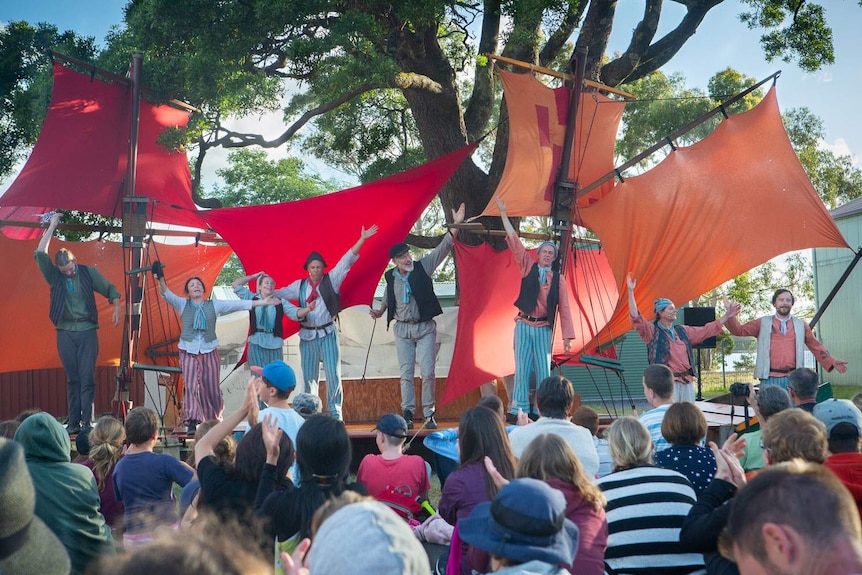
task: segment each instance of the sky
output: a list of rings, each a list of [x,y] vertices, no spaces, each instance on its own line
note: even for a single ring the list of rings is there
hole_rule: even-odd
[[[793,65],[781,62],[766,63],[759,45],[759,32],[747,30],[737,17],[742,8],[737,1],[727,0],[708,13],[697,32],[662,70],[666,73],[680,72],[687,78],[687,85],[706,89],[707,81],[713,75],[729,66],[748,76],[760,79],[782,69],[777,86],[780,109],[806,107],[823,120],[825,131],[824,145],[837,153],[856,155],[862,152],[862,115],[854,109],[858,90],[862,82],[862,68],[858,63],[858,55],[862,53],[862,35],[857,32],[862,20],[862,9],[852,0],[824,0],[827,20],[833,29],[836,63],[816,73],[803,73]],[[0,25],[15,20],[25,20],[32,23],[47,22],[55,25],[61,30],[73,30],[82,35],[94,36],[100,45],[110,28],[122,24],[124,0],[0,0]],[[618,4],[617,19],[611,36],[610,51],[623,50],[642,12],[643,0],[626,0]],[[232,127],[239,130],[261,131],[270,136],[280,133],[284,128],[269,117],[243,119]],[[673,2],[665,2],[660,29],[665,31],[676,23],[684,8]],[[226,154],[210,153],[204,178],[210,185],[215,177],[215,169],[223,164]],[[326,177],[347,182],[352,178],[333,167],[311,164]],[[7,188],[13,178],[7,178],[0,186],[0,193]]]

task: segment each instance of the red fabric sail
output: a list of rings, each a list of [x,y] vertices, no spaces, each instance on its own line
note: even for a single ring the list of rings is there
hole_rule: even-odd
[[[0,372],[63,367],[56,352],[55,329],[48,318],[49,287],[42,277],[33,258],[38,242],[12,240],[0,235],[0,250],[5,268],[16,272],[8,274],[4,282],[4,297],[0,299],[0,346],[3,350]],[[168,277],[171,289],[180,294],[187,276],[198,275],[210,287],[232,251],[226,246],[207,246],[202,244],[197,247],[189,245],[159,245],[158,252],[163,259],[170,262]],[[167,363],[147,358],[144,352],[154,343],[178,340],[180,329],[174,313],[155,292],[155,284],[148,274],[138,359],[142,363],[163,365]],[[93,241],[71,243],[53,239],[49,251],[52,255],[62,247],[72,250],[79,262],[95,267],[124,294],[124,279],[122,249],[118,243]],[[100,319],[99,338],[100,347],[97,366],[119,365],[123,328],[111,326],[112,307],[103,296],[97,295],[96,300]]]
[[[680,305],[774,257],[790,251],[814,247],[849,247],[815,191],[791,146],[780,117],[775,88],[771,89],[762,102],[752,110],[725,119],[711,135],[694,145],[674,150],[656,167],[642,175],[624,180],[603,200],[580,210],[581,219],[600,237],[619,286],[623,286],[628,271],[637,279],[636,299],[640,310],[646,315],[651,314],[654,299],[665,296]],[[606,333],[600,339],[621,335],[630,329],[626,296],[623,289]]]
[[[202,213],[208,224],[231,245],[248,273],[264,270],[275,278],[277,286],[281,287],[305,275],[303,266],[311,250],[319,252],[331,268],[359,238],[361,227],[379,226],[379,232],[367,241],[341,288],[341,307],[370,303],[383,271],[389,261],[388,250],[394,244],[402,241],[427,205],[460,165],[475,150],[475,143],[426,164],[372,183],[326,195],[298,201],[271,205],[217,209]],[[295,333],[298,328],[296,323],[288,321],[285,325],[286,334]]]
[[[59,64],[54,64],[54,89],[51,104],[35,147],[20,174],[0,199],[0,207],[50,206],[54,209],[79,210],[111,217],[121,217],[130,125],[130,97],[126,86],[107,83],[73,71]],[[166,106],[156,106],[141,100],[139,126],[139,142],[137,162],[136,195],[145,196],[154,201],[146,211],[152,221],[198,227],[203,227],[191,197],[191,180],[185,151],[166,152],[157,142],[159,136],[167,127],[185,128],[189,113]],[[45,210],[41,208],[32,208],[34,214]]]
[[[499,252],[487,245],[469,246],[456,241],[456,256],[459,272],[460,303],[458,314],[457,336],[451,365],[441,404],[445,404],[486,382],[514,372],[514,353],[513,349],[514,321],[517,311],[513,303],[517,299],[521,276],[509,249]],[[577,336],[572,343],[573,349],[579,349],[599,332],[610,317],[617,299],[617,288],[607,260],[601,251],[589,249],[574,250],[575,260],[569,259],[566,277],[573,322]],[[556,361],[566,360],[560,330],[555,330],[554,356]]]
[[[507,205],[507,213],[512,216],[533,216],[550,214],[555,182],[561,159],[571,91],[565,87],[550,89],[530,75],[513,73],[500,70],[499,74],[503,83],[509,119],[509,139],[506,165],[496,192]],[[625,104],[598,93],[584,93],[581,97],[576,124],[569,175],[569,180],[590,183],[612,170],[614,144]],[[579,200],[579,205],[587,205],[611,190],[614,184],[610,181]],[[482,215],[500,215],[496,203],[491,200]]]

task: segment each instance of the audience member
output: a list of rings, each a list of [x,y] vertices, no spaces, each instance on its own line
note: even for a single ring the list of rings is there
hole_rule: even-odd
[[[282,551],[292,552],[297,543],[311,534],[311,524],[315,511],[329,499],[336,497],[348,489],[361,490],[354,484],[348,483],[352,456],[350,441],[344,423],[325,414],[318,414],[310,417],[302,426],[297,434],[296,455],[300,479],[299,487],[280,490],[276,490],[276,473],[271,461],[276,453],[270,433],[265,433],[264,437],[267,442],[267,459],[256,500],[257,515],[264,520],[267,535],[277,541]],[[264,431],[270,428],[264,424]]]
[[[789,373],[788,389],[792,402],[796,407],[811,413],[817,403],[816,398],[819,382],[817,373],[813,369],[801,367],[795,369]]]
[[[34,512],[37,496],[25,462],[24,449],[17,443],[7,438],[0,438],[0,543],[0,573],[7,575],[68,575],[71,568],[69,557],[59,539]]]
[[[231,464],[220,462],[215,458],[215,447],[239,425],[246,419],[249,412],[258,401],[255,391],[256,377],[249,378],[242,407],[227,416],[196,443],[195,454],[198,475],[201,485],[199,509],[212,511],[223,519],[232,519],[244,525],[251,525],[258,489],[262,480],[268,455],[263,439],[262,424],[255,425],[237,443],[235,461]],[[278,438],[279,452],[270,477],[275,489],[293,485],[288,478],[288,472],[294,460],[294,447],[289,437],[283,434]]]
[[[414,500],[426,498],[431,485],[425,461],[421,456],[403,454],[403,446],[408,436],[406,420],[398,414],[390,413],[381,417],[377,422],[375,441],[380,454],[369,454],[364,457],[359,466],[356,481],[365,486],[370,495],[377,498],[383,493],[393,490]]]
[[[613,464],[608,445],[607,439],[603,437],[599,437],[599,415],[595,410],[588,406],[580,406],[572,415],[572,422],[587,429],[591,432],[594,445],[596,449],[599,461],[599,468],[597,473],[597,477],[603,477],[611,473]]]
[[[746,471],[758,470],[764,467],[762,440],[762,430],[769,418],[782,411],[792,407],[791,399],[787,391],[778,385],[765,385],[756,394],[752,385],[748,384],[749,391],[748,396],[748,402],[753,408],[759,423],[759,428],[744,435],[746,442],[744,452],[740,458],[740,462]]]
[[[831,472],[819,465],[795,461],[770,467],[757,474],[735,497],[728,523],[728,541],[732,547],[732,553],[743,575],[765,574],[810,575],[850,575],[862,573],[862,528],[856,507],[848,491]]]
[[[36,407],[35,408],[27,409],[21,412],[14,418],[19,424],[24,422],[29,417],[38,413],[42,413],[44,411]]]
[[[851,399],[855,406],[862,411],[862,392],[859,392],[854,395]]]
[[[860,435],[862,435],[862,412],[849,400],[830,399],[817,405],[814,410],[813,415],[826,426],[829,456],[825,460],[824,465],[831,470],[848,489],[856,502],[857,506],[862,514],[862,453],[860,453]]]
[[[692,403],[685,402],[672,404],[666,412],[661,425],[662,436],[670,443],[670,448],[655,453],[654,461],[657,466],[679,472],[689,480],[697,494],[706,489],[716,472],[716,461],[712,451],[702,445],[706,437],[708,426],[704,415],[700,409]]]
[[[181,528],[189,527],[197,521],[200,487],[200,481],[196,473],[192,480],[182,489],[179,500],[179,515],[181,519]],[[233,466],[236,454],[236,442],[231,434],[222,438],[213,449],[213,456],[217,464],[225,466]],[[209,419],[197,426],[194,437],[194,445],[198,444],[201,438],[220,422],[216,419]],[[197,463],[193,448],[187,455],[186,462],[189,466],[196,469]]]
[[[566,501],[562,494],[542,481],[529,478],[515,479],[500,490],[492,502],[479,503],[468,517],[459,521],[459,531],[463,540],[490,555],[490,572],[509,575],[536,573],[551,575],[564,575],[575,560],[579,547],[579,528],[566,517]]]
[[[661,433],[662,421],[669,407],[673,404],[674,384],[673,373],[667,366],[660,364],[652,364],[645,369],[643,375],[643,388],[647,400],[654,408],[641,414],[639,418],[650,434],[656,452],[666,449],[671,446]]]
[[[775,415],[768,420],[762,431],[762,441],[765,462],[769,465],[798,459],[821,464],[825,461],[827,453],[826,427],[812,415],[806,411],[797,409],[788,409]]]
[[[570,573],[578,575],[601,575],[604,571],[604,556],[608,538],[608,526],[604,508],[605,498],[601,491],[590,477],[585,474],[582,466],[576,455],[562,438],[554,434],[544,434],[538,436],[529,444],[516,468],[516,477],[539,479],[563,494],[566,502],[565,516],[577,526],[579,535],[576,554],[574,562],[566,567]]]
[[[57,536],[65,547],[71,561],[73,574],[83,574],[94,559],[101,555],[114,553],[114,545],[110,530],[99,510],[100,502],[95,480],[91,472],[83,466],[70,463],[71,443],[66,430],[48,413],[41,412],[30,416],[22,423],[15,435],[14,440],[23,446],[27,465],[36,493],[35,513]]]
[[[81,463],[87,459],[91,448],[90,439],[89,437],[92,427],[84,429],[77,433],[75,440],[75,446],[76,456],[73,462],[77,463]]]
[[[680,528],[697,497],[688,480],[681,473],[652,466],[652,441],[646,428],[637,418],[625,416],[617,419],[610,427],[608,433],[609,444],[614,463],[614,472],[597,481],[607,500],[606,507],[609,535],[605,559],[606,565],[616,573],[660,573],[664,575],[687,574],[704,569],[702,554],[686,552],[679,542]]]
[[[136,407],[128,413],[125,423],[126,434],[129,445],[123,458],[118,461],[114,469],[113,479],[116,498],[123,503],[125,511],[124,522],[125,530],[123,538],[124,546],[131,547],[152,541],[154,530],[160,526],[178,527],[178,519],[172,489],[173,485],[185,486],[192,478],[194,471],[190,466],[170,455],[152,452],[158,437],[159,421],[156,412],[146,407]]]
[[[17,420],[8,420],[0,422],[0,437],[8,439],[12,439],[20,424]]]
[[[81,463],[92,471],[96,481],[100,499],[100,510],[111,529],[116,540],[121,541],[125,512],[123,504],[115,495],[113,477],[115,466],[123,455],[126,436],[125,427],[121,421],[111,416],[102,416],[89,433],[90,443],[89,457]]]
[[[585,428],[575,424],[569,420],[574,404],[575,394],[571,383],[565,378],[558,376],[550,376],[541,382],[536,392],[536,401],[540,418],[532,424],[516,428],[510,433],[509,438],[515,458],[519,458],[533,439],[544,433],[553,433],[562,437],[576,454],[588,476],[595,479],[599,466],[598,454],[592,439],[592,434]]]
[[[292,401],[292,408],[304,418],[302,419],[307,419],[315,414],[321,413],[322,409],[322,402],[319,396],[308,393],[296,393]]]
[[[474,407],[464,413],[459,422],[458,442],[460,455],[460,467],[449,476],[443,489],[438,508],[439,513],[449,524],[454,525],[460,520],[466,518],[479,503],[491,501],[498,492],[498,486],[485,467],[484,458],[488,456],[503,478],[511,480],[514,476],[515,460],[502,421],[497,414],[483,407]],[[479,572],[486,572],[488,557],[481,553],[476,553],[471,557],[471,548],[453,538],[453,552],[461,554],[461,574],[469,575],[474,569]]]

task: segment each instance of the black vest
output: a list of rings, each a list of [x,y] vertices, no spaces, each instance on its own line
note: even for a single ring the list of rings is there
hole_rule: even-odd
[[[283,338],[283,318],[284,316],[283,305],[279,304],[275,306],[275,318],[272,333],[275,337]],[[249,336],[258,332],[256,308],[253,307],[249,312],[250,321]],[[256,293],[253,298],[255,300],[259,300],[262,298]],[[264,306],[263,311],[267,311]]]
[[[514,304],[521,312],[527,315],[531,315],[537,305],[540,285],[539,284],[539,273],[538,264],[534,263],[529,273],[522,278],[519,295]],[[559,270],[553,268],[550,288],[547,300],[547,314],[549,325],[553,328],[557,308],[559,300],[559,284],[560,277]]]
[[[62,275],[51,285],[50,292],[50,299],[49,318],[55,326],[62,320],[65,312],[65,306],[67,293],[67,277]],[[79,285],[84,295],[88,312],[88,319],[93,323],[98,324],[98,315],[93,288],[93,282],[88,267],[83,265],[77,264],[77,273],[79,277]]]
[[[419,321],[427,321],[443,313],[442,309],[434,291],[432,279],[426,272],[420,261],[415,261],[413,270],[408,277],[408,283],[418,307],[420,316]],[[394,283],[394,273],[396,268],[393,267],[384,274],[387,283],[386,292],[387,314],[387,328],[394,318],[396,306]]]
[[[318,287],[318,292],[330,315],[334,319],[342,309],[340,303],[340,293],[335,291],[328,273],[324,274]],[[301,296],[310,281],[306,278],[301,281],[299,292]],[[306,307],[307,303],[304,299],[300,298],[300,307]]]

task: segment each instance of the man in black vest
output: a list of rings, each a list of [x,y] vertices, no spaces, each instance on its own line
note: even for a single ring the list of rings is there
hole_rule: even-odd
[[[68,422],[66,431],[73,433],[90,428],[94,420],[95,366],[98,355],[98,315],[94,293],[100,293],[113,304],[112,325],[119,326],[121,297],[116,287],[112,284],[94,267],[79,265],[69,250],[60,248],[53,261],[48,254],[48,246],[61,216],[58,212],[51,217],[50,223],[35,252],[35,258],[40,271],[50,287],[50,301],[49,316],[57,331],[57,349],[67,377]]]
[[[415,407],[414,368],[418,361],[422,383],[422,404],[425,426],[430,429],[438,428],[434,417],[436,380],[435,369],[437,348],[436,343],[436,322],[432,319],[443,312],[433,289],[432,274],[453,248],[453,239],[458,230],[453,228],[443,239],[434,251],[418,261],[413,260],[406,243],[395,244],[388,253],[395,267],[389,269],[384,275],[387,284],[385,297],[380,308],[376,310],[372,307],[369,314],[376,319],[387,313],[387,328],[393,319],[397,320],[393,331],[401,375],[401,402],[403,415],[408,425],[412,429]],[[458,224],[464,221],[465,207],[463,203],[457,211],[453,210],[453,223]]]
[[[340,287],[351,267],[358,258],[359,250],[367,239],[377,233],[378,226],[374,225],[367,229],[362,227],[359,239],[344,255],[332,271],[325,273],[326,263],[322,255],[315,251],[309,254],[304,267],[309,276],[293,282],[286,287],[276,290],[273,295],[284,300],[298,301],[298,307],[307,311],[307,315],[300,319],[300,352],[305,392],[318,395],[320,362],[323,362],[327,385],[327,408],[330,415],[341,420],[343,399],[339,342],[334,320],[340,311]]]

